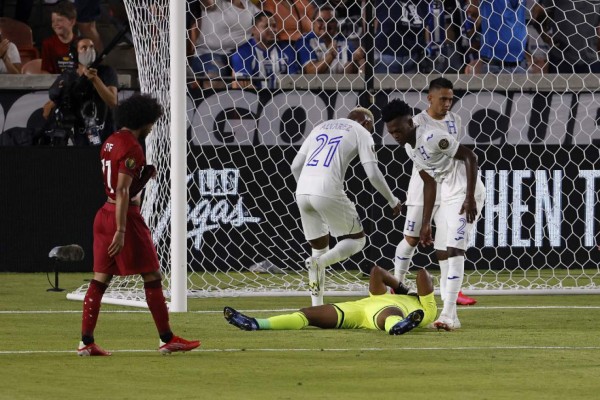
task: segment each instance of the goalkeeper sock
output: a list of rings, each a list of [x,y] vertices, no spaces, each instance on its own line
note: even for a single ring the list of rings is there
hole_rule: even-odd
[[[394,262],[395,268],[394,273],[396,277],[401,281],[399,282],[404,282],[405,276],[409,269],[411,260],[414,254],[416,248],[412,246],[404,239],[397,245]]]
[[[282,315],[268,318],[266,319],[256,319],[260,330],[299,330],[304,328],[309,325],[308,321],[305,315],[301,312],[294,312],[296,313]]]
[[[392,316],[388,316],[385,320],[385,331],[389,333],[391,328],[399,322],[402,321],[403,317],[398,315],[390,315]]]
[[[101,299],[108,286],[108,285],[99,281],[92,279],[85,296],[83,304],[82,323],[82,340],[86,346],[95,342],[93,336],[101,306]]]
[[[160,279],[152,281],[144,282],[144,286],[147,304],[151,313],[160,336],[167,338],[172,332],[169,323],[169,319],[168,310],[162,288],[162,283]],[[166,344],[168,341],[163,340]]]
[[[366,238],[364,237],[358,239],[345,239],[340,241],[331,249],[317,259],[318,264],[321,268],[325,268],[328,266],[344,260],[357,253],[362,250],[366,242]]]
[[[442,301],[444,301],[446,297],[446,289],[448,273],[449,264],[447,259],[445,260],[439,260],[440,272],[440,276],[439,280],[440,284],[440,294]]]
[[[442,314],[451,318],[455,315],[457,297],[463,282],[464,274],[464,263],[465,259],[464,256],[448,257],[448,273],[446,287],[446,297],[444,301],[444,306],[441,314]]]

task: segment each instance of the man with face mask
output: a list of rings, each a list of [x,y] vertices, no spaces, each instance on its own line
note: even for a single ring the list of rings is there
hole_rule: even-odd
[[[43,106],[43,115],[47,120],[53,113],[58,126],[69,131],[65,140],[71,138],[74,145],[100,145],[114,130],[113,110],[117,104],[117,89],[118,81],[116,72],[111,66],[99,65],[95,68],[90,68],[97,56],[92,40],[85,38],[79,38],[76,44],[77,64],[75,69],[66,71],[60,75],[49,90],[50,101]]]

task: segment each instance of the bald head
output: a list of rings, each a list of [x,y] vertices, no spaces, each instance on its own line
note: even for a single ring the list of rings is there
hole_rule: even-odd
[[[361,107],[354,108],[349,114],[347,118],[356,122],[361,125],[371,133],[373,133],[374,129],[374,117],[371,111],[365,108]]]

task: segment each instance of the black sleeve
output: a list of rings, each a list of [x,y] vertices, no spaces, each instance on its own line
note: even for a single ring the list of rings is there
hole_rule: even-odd
[[[107,87],[111,86],[118,87],[118,77],[116,71],[112,67],[108,66],[101,65],[98,69],[98,75],[102,81]]]

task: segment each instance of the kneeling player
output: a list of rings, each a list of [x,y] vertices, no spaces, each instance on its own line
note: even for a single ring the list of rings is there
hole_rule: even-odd
[[[229,307],[224,308],[224,317],[229,323],[243,330],[298,330],[309,326],[313,326],[325,329],[363,329],[384,330],[392,335],[399,335],[407,332],[418,326],[424,327],[433,322],[437,314],[437,307],[434,299],[432,278],[424,268],[417,273],[417,294],[408,294],[408,290],[399,280],[386,270],[378,266],[371,268],[369,287],[370,296],[360,300],[309,307],[294,313],[262,319],[258,319],[246,316]],[[394,289],[395,294],[388,293],[387,287]]]

